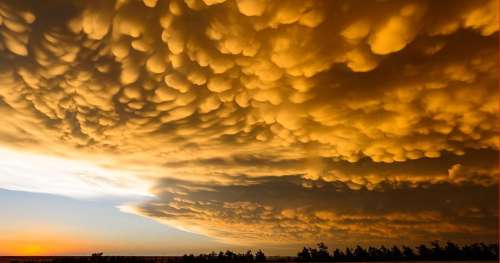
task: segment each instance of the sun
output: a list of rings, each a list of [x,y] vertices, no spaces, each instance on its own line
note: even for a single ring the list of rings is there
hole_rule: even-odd
[[[45,250],[43,246],[39,244],[35,243],[28,243],[30,244],[26,244],[19,246],[16,250],[16,254],[28,256],[41,255]]]

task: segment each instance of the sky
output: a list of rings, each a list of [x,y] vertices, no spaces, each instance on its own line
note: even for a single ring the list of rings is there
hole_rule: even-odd
[[[322,241],[331,247],[395,245],[413,245],[437,240],[463,243],[498,241],[498,4],[496,0],[335,0],[116,0],[94,1],[70,0],[6,0],[0,2],[0,200],[0,255],[86,255],[96,251],[124,255],[179,255],[229,249],[240,251],[261,248],[268,254],[293,255],[302,247]]]

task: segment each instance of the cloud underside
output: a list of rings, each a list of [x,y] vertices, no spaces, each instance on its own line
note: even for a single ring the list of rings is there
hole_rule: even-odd
[[[350,246],[358,244],[371,245],[416,244],[433,240],[452,240],[459,242],[495,241],[497,237],[497,186],[481,187],[474,185],[462,185],[458,187],[445,183],[413,187],[403,183],[397,184],[384,183],[372,190],[363,189],[353,190],[344,183],[307,180],[297,176],[259,178],[246,185],[219,186],[200,184],[172,179],[162,180],[154,191],[159,198],[127,209],[131,211],[154,218],[161,222],[191,231],[215,237],[224,242],[240,244],[274,244],[301,245],[321,240],[339,245]]]
[[[282,243],[323,238],[334,240],[375,240],[432,237],[444,237],[462,239],[489,238],[496,233],[494,195],[498,171],[498,12],[497,0],[425,1],[269,1],[265,0],[105,1],[7,1],[0,4],[0,146],[53,155],[90,160],[108,167],[133,170],[139,179],[157,185],[150,190],[158,199],[129,208],[139,214],[220,239],[260,242],[272,235]]]

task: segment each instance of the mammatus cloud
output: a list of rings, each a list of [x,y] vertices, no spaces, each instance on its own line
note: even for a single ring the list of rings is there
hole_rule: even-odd
[[[495,240],[497,224],[496,186],[482,187],[478,185],[465,184],[457,186],[446,183],[424,184],[417,187],[402,183],[397,184],[385,182],[370,190],[364,188],[353,190],[343,182],[330,182],[302,179],[298,176],[256,178],[246,178],[247,184],[234,185],[230,186],[198,183],[176,180],[162,180],[153,191],[158,199],[132,207],[126,208],[130,211],[152,217],[166,223],[219,238],[223,241],[233,243],[301,244],[321,240],[346,245],[354,245],[360,242],[367,244],[379,243],[386,244],[416,243],[432,239],[444,239],[468,242],[475,240]]]
[[[229,187],[242,184],[242,178],[264,178],[298,174],[304,180],[299,191],[305,191],[316,181],[347,186],[355,197],[364,191],[375,191],[385,183],[404,183],[418,188],[427,185],[463,188],[467,185],[489,189],[497,183],[498,103],[498,72],[497,59],[498,3],[492,0],[434,1],[268,1],[264,0],[106,1],[53,1],[49,4],[32,1],[2,1],[0,8],[0,146],[35,152],[89,160],[115,168],[132,168],[145,181],[162,185],[165,179],[181,178],[191,185]],[[149,203],[137,213],[167,220],[162,209],[169,199],[161,201],[163,191],[152,190],[160,198],[158,211]],[[303,212],[302,227],[319,213],[326,218],[342,216],[336,207],[327,207],[325,212]],[[237,204],[210,206],[214,216],[226,225],[225,211],[239,212]],[[202,225],[199,213],[185,213],[174,219],[176,225]],[[268,211],[264,204],[241,205],[275,218],[275,207]],[[439,212],[422,211],[412,216],[446,221]],[[324,218],[330,225],[316,228],[318,233],[336,233],[342,229]],[[276,221],[260,221],[262,227],[278,235]],[[345,215],[385,219],[400,210],[374,215]],[[454,222],[452,232],[468,233],[461,222]],[[230,216],[232,224],[248,225],[249,221]],[[205,229],[200,231],[220,238],[224,233]],[[293,240],[292,235],[283,230],[283,240]],[[399,233],[415,233],[403,227]],[[249,239],[261,235],[240,235]],[[300,217],[290,217],[288,223]]]

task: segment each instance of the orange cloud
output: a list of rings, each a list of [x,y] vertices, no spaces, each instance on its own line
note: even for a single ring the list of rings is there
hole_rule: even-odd
[[[418,185],[382,183],[372,190],[363,187],[353,190],[348,184],[337,181],[331,182],[305,180],[296,175],[286,177],[270,177],[242,182],[238,185],[225,185],[209,183],[195,183],[177,180],[162,180],[153,191],[158,198],[144,203],[126,207],[124,211],[130,212],[149,217],[178,228],[208,235],[224,242],[252,245],[259,244],[275,245],[313,243],[318,240],[346,244],[361,242],[368,244],[418,243],[430,238],[444,240],[452,238],[465,242],[473,240],[494,240],[496,236],[496,205],[493,201],[496,194],[496,186],[485,187],[478,185],[467,185],[456,186],[446,183]],[[472,199],[468,196],[482,196]]]
[[[487,188],[497,184],[497,161],[490,157],[498,154],[498,36],[498,4],[496,0],[426,1],[340,1],[288,0],[284,1],[248,0],[95,1],[91,2],[61,1],[45,4],[9,0],[0,3],[0,92],[0,147],[53,156],[64,159],[81,159],[109,171],[118,169],[128,173],[106,173],[98,179],[65,171],[66,179],[95,183],[104,189],[104,194],[132,191],[135,185],[153,185],[165,179],[181,178],[204,190],[213,186],[251,185],[263,177],[297,176],[304,179],[302,187],[310,189],[317,183],[341,184],[349,189],[373,191],[385,183],[408,184],[414,186],[447,184],[458,188],[470,185]],[[286,219],[283,224],[298,228],[311,225],[292,220],[312,221],[313,213],[291,210],[276,211],[244,199],[238,203],[218,203],[218,211],[230,211],[240,217],[248,217],[257,210],[263,218],[279,215]],[[177,200],[170,205],[182,211],[181,224],[201,225],[207,215],[219,224],[229,224],[223,214],[214,214],[202,205]],[[68,193],[68,187],[55,184],[55,190],[36,180],[27,181],[21,175],[5,177],[7,168],[0,166],[0,187],[25,189],[63,194]],[[260,228],[280,235],[273,224],[254,225],[244,236],[261,236]],[[318,233],[328,232],[338,224],[314,226]],[[171,192],[187,194],[192,190],[179,185]],[[448,222],[448,229],[464,229],[460,223]],[[378,230],[370,227],[380,237],[395,229]],[[243,229],[247,223],[236,221],[233,227]],[[472,156],[477,153],[486,156],[482,161]],[[284,232],[282,240],[289,240],[290,233]],[[154,213],[138,212],[155,218]],[[377,218],[387,220],[388,213]],[[152,188],[152,194],[163,193]],[[428,170],[419,165],[432,165]]]

